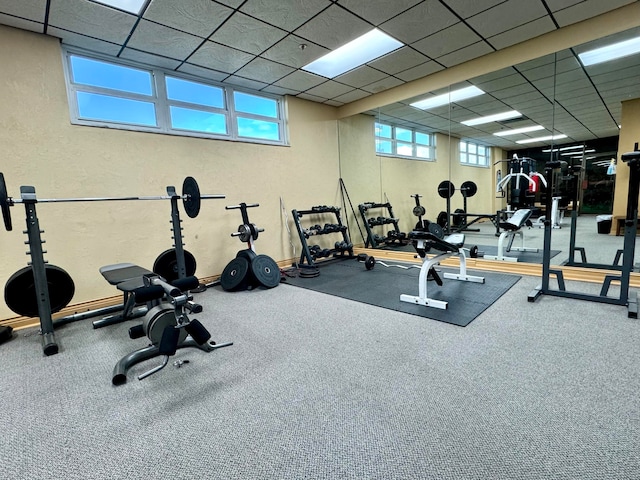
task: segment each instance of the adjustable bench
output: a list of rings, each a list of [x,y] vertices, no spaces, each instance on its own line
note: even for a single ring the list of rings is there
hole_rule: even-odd
[[[518,257],[505,256],[505,252],[510,252],[511,250],[525,252],[538,252],[538,248],[529,248],[524,246],[524,237],[522,229],[527,223],[532,214],[532,209],[519,209],[507,220],[499,223],[500,228],[504,230],[500,235],[498,245],[498,250],[497,255],[484,255],[484,259],[491,260],[498,260],[514,262],[518,261]],[[522,245],[519,247],[512,247],[515,236],[520,236]],[[505,249],[505,241],[508,242]]]
[[[484,283],[484,277],[468,275],[466,269],[466,254],[463,248],[465,238],[464,234],[455,234],[442,238],[430,232],[422,231],[413,231],[408,234],[418,254],[423,260],[419,276],[419,292],[418,296],[403,294],[399,297],[401,301],[441,309],[448,309],[448,302],[429,298],[427,290],[427,283],[430,279],[435,281],[440,286],[444,283],[434,267],[443,260],[456,254],[459,258],[459,273],[444,273],[444,278],[479,283]],[[427,258],[427,253],[432,249],[442,252],[431,258]]]

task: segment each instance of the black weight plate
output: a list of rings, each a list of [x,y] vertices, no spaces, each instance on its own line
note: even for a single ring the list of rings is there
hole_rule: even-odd
[[[376,261],[374,257],[369,255],[365,261],[365,266],[366,270],[370,270],[374,268],[376,263]]]
[[[436,220],[438,225],[443,228],[446,228],[448,224],[448,217],[447,212],[443,211],[441,211],[438,215],[437,220]]]
[[[258,283],[267,288],[275,288],[280,282],[281,277],[280,270],[277,264],[273,259],[266,255],[257,255],[252,261],[250,267],[253,277]]]
[[[463,225],[466,224],[466,219],[465,210],[459,208],[454,211],[455,215],[452,215],[452,222],[454,226],[458,227]]]
[[[249,266],[249,261],[244,258],[235,258],[229,262],[223,271],[220,280],[220,284],[225,291],[230,291],[243,290],[247,288],[250,267]]]
[[[177,256],[176,249],[168,249],[160,254],[155,261],[153,267],[153,272],[161,276],[169,283],[179,278]],[[189,251],[184,250],[186,277],[194,276],[196,269],[196,259]]]
[[[469,198],[474,196],[477,192],[477,185],[472,181],[465,181],[461,186],[461,192],[463,196],[464,197]]]
[[[413,208],[413,214],[416,216],[421,217],[419,216],[424,216],[426,212],[426,209],[422,206],[418,205]]]
[[[10,277],[5,286],[4,294],[6,304],[11,310],[20,315],[31,317],[38,317],[39,315],[34,275],[31,266],[21,269]],[[75,286],[73,280],[65,270],[53,265],[45,265],[46,277],[51,313],[57,312],[68,305],[72,298],[75,292]]]
[[[183,204],[185,211],[190,218],[195,218],[199,213],[201,205],[201,197],[199,187],[195,179],[189,176],[185,178],[182,188]]]
[[[443,198],[451,198],[455,192],[455,187],[452,182],[451,182],[447,180],[441,182],[438,186],[438,194]]]
[[[432,222],[428,224],[428,231],[434,235],[441,239],[444,238],[444,229],[439,224]]]
[[[12,220],[11,222],[9,199],[5,181],[3,174],[0,171],[0,205],[5,228],[8,232],[12,230]]]
[[[241,250],[236,254],[236,258],[244,258],[250,263],[257,255],[253,250],[249,249],[243,249],[245,250]]]

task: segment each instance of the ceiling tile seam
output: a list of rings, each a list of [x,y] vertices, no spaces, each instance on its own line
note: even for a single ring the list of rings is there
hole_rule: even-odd
[[[100,41],[111,45],[120,46],[120,44],[116,43],[106,40],[81,33],[66,29],[61,27],[57,27],[56,25],[51,25],[52,28],[54,28],[77,35],[88,38]],[[112,58],[114,56],[99,52],[95,52],[103,56],[107,56]],[[83,47],[73,46],[76,48],[87,51],[92,51]],[[66,44],[63,39],[61,43]],[[50,36],[55,36],[50,34],[46,34]],[[74,46],[69,44],[67,45]]]
[[[553,14],[546,1],[547,0],[540,0],[542,4],[546,10],[548,14],[548,15],[553,22],[556,28],[557,29],[561,28],[560,27],[555,18]]]
[[[43,27],[43,31],[42,33],[46,35],[47,34],[49,19],[51,3],[51,0],[47,0],[45,8],[45,13]]]
[[[36,24],[42,25],[44,31],[45,25],[46,24],[31,19],[3,12],[0,12],[1,13],[6,16],[22,20]],[[0,24],[4,26],[6,24]]]
[[[151,0],[147,0],[142,7],[138,13],[136,20],[129,33],[127,37],[121,46],[120,50],[116,56],[118,59],[127,46],[128,43],[148,8]],[[128,11],[124,13],[129,13]]]
[[[335,4],[344,10],[360,19],[361,20],[376,28],[379,26],[364,18],[355,12],[354,12],[347,7],[341,4],[336,1]],[[387,22],[413,8],[419,5],[425,1],[424,0],[411,6],[391,17],[385,20],[381,23]]]
[[[460,20],[460,21],[483,41],[489,45],[489,47],[493,49],[494,52],[498,50],[482,35],[474,28],[462,17],[456,12],[446,3],[442,0],[439,0],[441,4]],[[477,14],[482,13],[481,11]],[[486,9],[482,11],[489,10]],[[448,53],[453,53],[452,51]],[[477,43],[479,42],[474,42]]]
[[[618,126],[618,123],[609,109],[601,94],[599,89],[596,86],[591,77],[587,71],[579,57],[574,48],[569,49],[576,59],[589,82],[595,91],[598,97],[607,111],[613,122],[616,127]]]

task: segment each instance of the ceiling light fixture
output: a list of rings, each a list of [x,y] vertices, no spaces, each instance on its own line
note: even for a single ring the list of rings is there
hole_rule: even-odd
[[[135,14],[139,14],[142,7],[146,0],[96,0],[97,2],[123,10]]]
[[[583,145],[573,145],[575,146],[570,146],[558,148],[554,148],[553,150],[549,149],[542,150],[542,152],[548,153],[551,152],[571,150],[578,149],[582,149],[586,147]]]
[[[640,52],[640,37],[636,37],[631,39],[595,49],[578,54],[578,55],[584,66],[592,65],[632,55]]]
[[[475,86],[471,86],[456,90],[441,95],[429,97],[419,101],[410,104],[410,106],[424,110],[430,109],[451,103],[460,101],[484,94],[485,92]]]
[[[517,144],[526,144],[530,143],[543,142],[551,140],[556,140],[560,139],[567,138],[567,135],[561,134],[556,134],[558,135],[553,135],[549,136],[533,138],[522,140],[516,141]]]
[[[506,136],[524,133],[527,133],[544,129],[545,127],[538,125],[533,125],[535,126],[524,127],[516,129],[505,130],[494,133],[493,135],[501,137]]]
[[[462,124],[468,126],[472,126],[484,124],[492,122],[497,122],[517,118],[522,116],[522,114],[515,110],[509,111],[473,119],[460,122]]]
[[[333,78],[403,46],[402,43],[377,29],[373,29],[367,33],[355,39],[306,65],[301,68],[304,70],[329,78]]]

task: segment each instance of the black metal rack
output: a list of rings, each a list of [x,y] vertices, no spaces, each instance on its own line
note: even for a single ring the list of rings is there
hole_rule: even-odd
[[[395,218],[390,202],[384,203],[367,202],[357,205],[363,220],[367,234],[365,241],[365,247],[378,248],[385,245],[391,245],[396,244],[401,246],[407,244],[408,241],[406,233],[402,232],[398,225],[399,219]],[[373,232],[372,227],[381,226],[392,225],[393,229],[388,231],[384,237]],[[377,217],[367,216],[367,212],[373,209],[386,209],[388,213],[388,217],[379,216]]]
[[[328,259],[333,258],[355,258],[353,251],[353,245],[349,237],[347,227],[343,225],[340,213],[340,207],[330,206],[315,206],[308,210],[292,210],[292,215],[301,241],[302,249],[298,267],[313,267],[317,265],[316,260],[324,258]],[[313,236],[331,234],[339,233],[342,237],[342,241],[335,242],[334,248],[328,249],[323,249],[317,245],[309,246],[307,240]],[[324,215],[329,214],[335,215],[337,224],[325,224],[323,227],[318,224],[303,228],[299,220],[304,216],[315,215]]]

